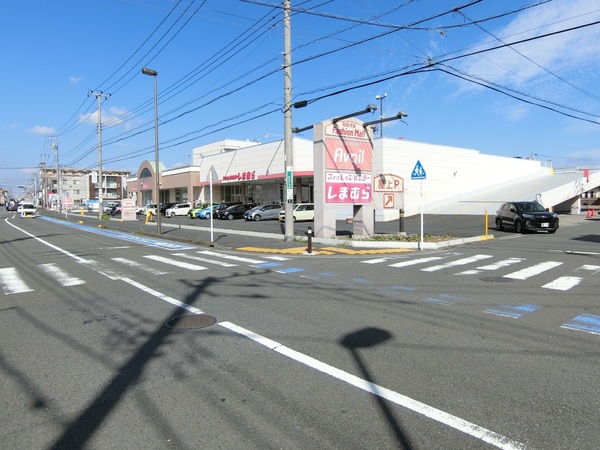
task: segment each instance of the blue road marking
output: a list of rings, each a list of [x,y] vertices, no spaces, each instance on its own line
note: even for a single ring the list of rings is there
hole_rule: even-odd
[[[423,299],[425,301],[442,304],[449,305],[451,305],[462,302],[466,299],[450,294],[441,294],[436,298],[432,297],[428,297]]]
[[[263,263],[257,264],[253,267],[268,268],[279,267],[283,264],[280,263],[272,262],[267,262]]]
[[[197,248],[193,246],[166,241],[153,238],[137,236],[127,233],[99,228],[95,228],[65,221],[45,216],[41,216],[42,219],[55,223],[71,227],[82,231],[111,237],[131,242],[135,242],[144,245],[174,250],[184,250]]]
[[[583,314],[573,318],[570,322],[564,324],[560,327],[564,328],[587,332],[600,335],[600,316],[596,315],[588,314]]]
[[[277,271],[278,273],[287,274],[301,272],[302,272],[305,270],[301,268],[288,268],[286,269],[279,270]]]
[[[534,312],[540,308],[542,308],[538,305],[530,304],[525,304],[521,305],[501,305],[497,308],[486,309],[485,312],[498,315],[514,318],[519,318],[529,313]]]
[[[358,284],[372,284],[372,281],[368,279],[360,277],[356,278],[350,279],[351,283]]]

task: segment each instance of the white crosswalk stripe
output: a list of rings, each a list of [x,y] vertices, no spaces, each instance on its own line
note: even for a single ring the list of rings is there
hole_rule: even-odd
[[[0,283],[5,294],[14,294],[26,292],[32,292],[34,289],[29,288],[22,278],[20,276],[17,270],[12,267],[0,269]]]
[[[65,271],[59,267],[54,263],[40,264],[39,266],[43,271],[51,276],[62,286],[68,287],[69,286],[75,286],[85,284],[85,281],[76,277],[70,275]]]
[[[141,270],[141,271],[149,273],[153,275],[161,275],[168,274],[169,272],[153,268],[149,266],[136,261],[131,260],[126,258],[116,257],[118,258],[112,258],[112,260],[137,269]]]
[[[159,262],[194,271],[206,270],[208,268],[194,264],[193,264],[182,261],[176,260],[158,255],[144,255],[144,259],[145,258]]]
[[[509,259],[502,260],[492,264],[477,267],[476,269],[464,271],[457,274],[458,275],[472,275],[482,273],[485,271],[492,271],[500,269],[515,264],[525,261],[525,258],[507,258]]]
[[[198,251],[197,253],[209,256],[216,256],[224,259],[231,260],[253,264],[262,264],[266,261],[231,255],[218,253],[218,252],[211,251],[205,250],[207,251]]]
[[[205,263],[217,265],[224,267],[234,267],[238,265],[236,264],[230,263],[223,261],[216,260],[210,259],[204,257],[196,256],[185,253],[176,253],[172,255],[175,256],[189,259],[202,262]]]
[[[505,275],[504,274],[504,278],[516,279],[521,280],[525,280],[536,275],[538,275],[546,271],[550,270],[563,264],[562,262],[552,261],[545,261],[509,274]]]
[[[422,271],[431,272],[462,265],[465,265],[485,259],[491,258],[493,255],[475,255],[473,256],[460,259],[449,262],[443,264],[432,266],[425,268],[421,269]]]

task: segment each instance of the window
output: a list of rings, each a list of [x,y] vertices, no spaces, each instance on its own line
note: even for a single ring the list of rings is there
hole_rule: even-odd
[[[140,174],[140,177],[138,178],[151,178],[152,176],[152,174],[148,168],[144,168]]]

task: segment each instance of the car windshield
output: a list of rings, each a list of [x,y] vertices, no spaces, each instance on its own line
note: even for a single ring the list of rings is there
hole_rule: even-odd
[[[515,205],[517,209],[517,211],[522,212],[543,212],[547,210],[543,207],[543,206],[536,202],[517,202],[519,203],[515,203]]]

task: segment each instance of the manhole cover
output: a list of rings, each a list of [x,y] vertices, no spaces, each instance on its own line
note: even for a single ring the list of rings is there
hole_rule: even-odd
[[[187,330],[204,328],[212,325],[216,322],[216,318],[208,315],[202,314],[198,314],[196,315],[185,315],[176,317],[169,320],[165,323],[165,326],[172,329],[181,330]]]
[[[510,278],[500,277],[496,277],[490,276],[488,277],[480,277],[480,280],[484,281],[493,282],[510,282],[514,281],[514,280]]]

